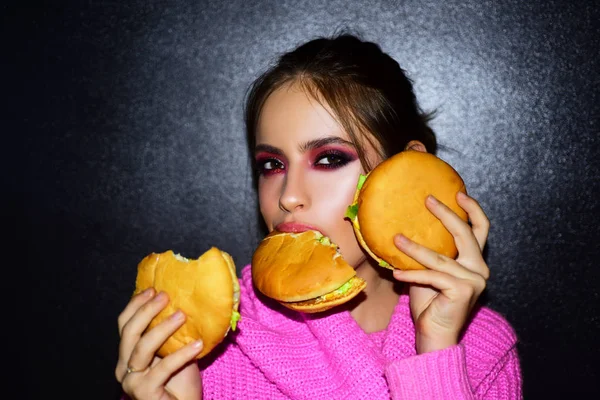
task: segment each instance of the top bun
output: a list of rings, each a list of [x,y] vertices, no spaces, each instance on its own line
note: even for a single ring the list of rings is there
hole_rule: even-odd
[[[343,260],[342,256],[337,251],[337,246],[328,242],[327,238],[317,231],[310,230],[300,233],[285,233],[274,231],[264,238],[254,253],[252,260],[252,276],[255,287],[263,294],[281,302],[299,302],[315,298],[324,295],[337,289],[356,275],[355,270]]]
[[[395,235],[401,233],[413,241],[450,258],[456,257],[457,251],[453,237],[444,226],[425,206],[425,201],[428,195],[432,195],[451,209],[464,221],[468,220],[467,213],[457,204],[456,196],[459,191],[466,193],[465,184],[457,172],[448,164],[433,154],[412,150],[406,150],[384,161],[369,173],[357,190],[354,201],[355,215],[351,216],[355,232],[363,248],[384,267],[392,269],[424,269],[425,267],[398,249],[395,245],[393,239]]]
[[[239,284],[233,259],[229,254],[213,247],[195,260],[188,259],[175,254],[170,250],[160,254],[152,253],[144,258],[138,265],[135,295],[152,286],[158,292],[163,291],[167,293],[170,300],[168,304],[149,324],[148,330],[153,328],[179,309],[183,311],[187,317],[185,323],[159,348],[158,355],[163,357],[198,339],[203,340],[203,348],[196,358],[202,358],[224,339],[230,328],[232,320],[232,314],[236,315],[239,302]]]

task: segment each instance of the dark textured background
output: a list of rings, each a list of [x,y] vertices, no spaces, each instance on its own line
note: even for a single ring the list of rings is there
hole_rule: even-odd
[[[58,394],[60,398],[109,399],[119,391],[113,376],[118,340],[116,318],[132,292],[137,262],[148,252],[169,249],[195,257],[213,244],[231,253],[239,267],[248,262],[258,238],[256,208],[245,151],[242,117],[243,96],[248,85],[277,55],[308,39],[346,27],[378,43],[410,73],[423,108],[439,110],[433,125],[447,150],[438,153],[462,174],[471,193],[481,201],[493,224],[486,256],[493,273],[486,298],[488,305],[506,315],[519,334],[526,399],[578,397],[598,391],[600,273],[598,197],[600,193],[598,150],[600,7],[593,1],[345,1],[153,1],[89,1],[1,7],[3,41],[3,154],[3,213],[9,238],[5,268],[26,284],[6,282],[10,304],[28,304],[2,325],[11,329],[4,365],[18,368],[15,385],[26,399]]]

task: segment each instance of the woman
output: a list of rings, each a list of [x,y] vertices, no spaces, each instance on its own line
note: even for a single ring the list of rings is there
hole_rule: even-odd
[[[260,210],[268,230],[297,231],[317,229],[337,243],[344,258],[367,283],[364,297],[324,314],[308,315],[292,312],[255,294],[248,265],[242,272],[241,320],[238,333],[227,338],[221,349],[199,363],[191,362],[201,348],[201,342],[192,344],[163,359],[153,356],[161,343],[181,325],[186,316],[176,312],[172,319],[145,333],[149,321],[169,302],[166,295],[149,290],[133,298],[118,318],[121,340],[116,376],[129,396],[138,399],[197,399],[264,398],[272,399],[495,398],[521,398],[521,381],[514,331],[500,315],[476,305],[490,273],[482,255],[490,224],[478,203],[467,195],[457,195],[457,203],[469,214],[470,226],[431,196],[425,204],[453,235],[460,255],[455,259],[445,258],[399,235],[394,239],[397,247],[429,268],[421,271],[388,271],[378,266],[359,246],[350,222],[344,218],[346,207],[352,202],[358,175],[369,171],[382,160],[404,149],[435,152],[436,140],[416,102],[411,83],[398,64],[377,46],[347,34],[330,39],[322,38],[308,42],[280,58],[279,63],[257,80],[249,94],[246,111],[248,142],[255,161]]]

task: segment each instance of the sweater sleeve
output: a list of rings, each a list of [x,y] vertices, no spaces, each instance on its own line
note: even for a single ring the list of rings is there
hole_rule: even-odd
[[[417,399],[521,399],[521,381],[518,357],[514,348],[508,351],[504,357],[491,367],[485,379],[477,387],[473,388],[468,375],[464,345],[460,344],[443,350],[415,356],[389,364],[385,371],[389,386],[392,399],[402,399],[406,398]]]
[[[394,362],[388,365],[385,372],[392,399],[401,399],[405,398],[418,399],[440,399],[444,398],[461,399],[473,399],[466,369],[464,350],[461,344],[443,350],[410,357],[406,359]]]
[[[481,308],[474,316],[459,344],[446,349],[396,360],[387,365],[385,372],[392,399],[410,398],[415,399],[480,399],[484,400],[503,399],[513,400],[522,398],[522,386],[520,366],[516,346],[517,341],[515,332],[506,320],[499,314],[489,309]]]

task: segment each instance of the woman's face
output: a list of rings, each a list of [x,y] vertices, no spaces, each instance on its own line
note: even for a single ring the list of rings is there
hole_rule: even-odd
[[[364,173],[356,149],[345,132],[329,110],[310,97],[298,85],[285,85],[271,94],[264,104],[257,127],[255,157],[260,176],[258,186],[260,209],[269,231],[299,232],[314,228],[330,238],[337,245],[345,260],[356,268],[367,259],[356,239],[351,223],[344,218],[347,207],[352,203],[359,174]],[[365,154],[372,166],[380,162],[373,147],[368,147]]]

